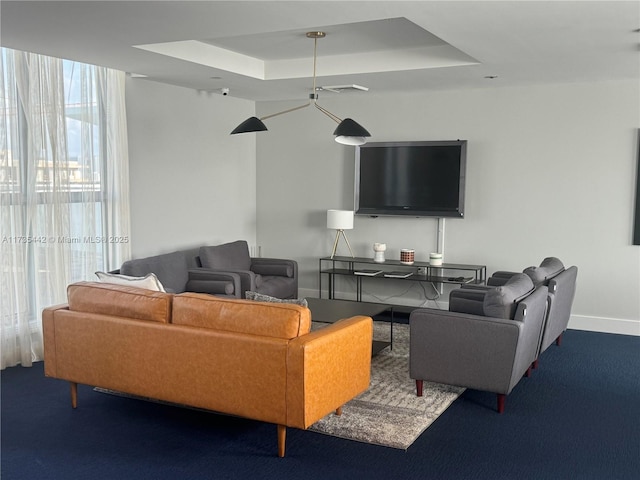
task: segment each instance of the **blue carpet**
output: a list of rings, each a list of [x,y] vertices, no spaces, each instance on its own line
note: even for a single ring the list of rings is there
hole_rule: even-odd
[[[276,427],[268,424],[95,393],[90,386],[79,386],[79,407],[74,411],[70,406],[68,383],[44,377],[42,362],[31,368],[13,367],[1,373],[1,476],[3,480],[39,479],[224,479],[247,478],[272,479],[345,479],[362,478],[385,479],[638,479],[640,475],[640,338],[579,331],[566,331],[562,347],[551,346],[541,357],[540,365],[530,378],[523,378],[507,399],[505,414],[496,414],[494,394],[468,390],[405,452],[288,428],[286,458],[276,456]]]

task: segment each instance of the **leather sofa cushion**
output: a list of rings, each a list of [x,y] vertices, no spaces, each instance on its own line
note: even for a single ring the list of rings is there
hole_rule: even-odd
[[[523,273],[518,273],[512,277],[502,286],[489,289],[484,297],[483,304],[483,309],[485,316],[506,319],[513,319],[516,311],[517,303],[533,291],[535,287],[530,277]]]
[[[165,323],[170,323],[173,295],[136,287],[96,282],[79,282],[68,286],[67,291],[69,310],[73,311],[122,317]]]
[[[251,260],[247,242],[242,239],[237,241],[215,246],[206,246],[200,248],[199,256],[203,267],[218,270],[224,270],[228,269],[237,270],[245,270],[249,271],[251,266]]]
[[[182,325],[205,328],[284,339],[291,339],[309,332],[311,325],[311,315],[309,309],[298,305],[279,303],[268,304],[247,300],[227,299],[196,293],[183,293],[174,297],[172,323],[178,325]]]
[[[532,266],[525,269],[524,273],[530,277],[535,285],[546,284],[549,280],[563,271],[564,271],[564,265],[558,258],[552,257],[546,257],[541,263],[539,267]]]

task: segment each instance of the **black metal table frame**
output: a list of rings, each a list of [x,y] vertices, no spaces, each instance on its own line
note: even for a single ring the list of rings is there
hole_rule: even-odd
[[[473,284],[484,284],[486,280],[486,265],[475,265],[444,263],[438,266],[434,266],[427,262],[415,262],[410,266],[403,264],[399,261],[393,260],[388,260],[383,263],[377,263],[368,258],[336,256],[332,257],[320,257],[319,262],[319,298],[322,298],[322,274],[328,275],[328,299],[335,299],[335,275],[352,276],[356,277],[356,301],[362,302],[362,278],[381,278],[397,280],[438,283],[462,284],[468,282],[464,280],[450,280],[449,277],[435,275],[434,272],[446,270],[474,271]],[[355,264],[371,265],[391,267],[398,267],[426,268],[425,275],[414,274],[406,278],[396,278],[384,277],[384,273],[375,276],[361,275],[356,274]],[[347,263],[349,268],[343,269],[335,269],[336,262]],[[332,262],[331,269],[323,270],[323,262]]]

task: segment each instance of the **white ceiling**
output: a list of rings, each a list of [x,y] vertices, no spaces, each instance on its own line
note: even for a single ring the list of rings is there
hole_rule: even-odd
[[[404,91],[475,88],[626,79],[640,80],[640,3],[636,1],[372,1],[118,1],[0,1],[0,39],[2,46],[102,65],[144,76],[140,81],[152,80],[207,91],[220,92],[222,87],[230,88],[230,95],[259,101],[306,98],[311,89],[313,66],[313,41],[305,37],[306,31],[327,31],[327,37],[318,41],[318,85],[365,85],[370,92],[324,93],[320,95],[363,95]]]

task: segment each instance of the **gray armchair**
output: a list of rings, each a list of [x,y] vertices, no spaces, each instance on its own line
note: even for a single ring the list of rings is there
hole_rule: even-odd
[[[532,280],[535,285],[543,285],[548,286],[549,294],[549,303],[544,331],[539,350],[539,356],[552,344],[561,345],[562,335],[567,328],[570,319],[572,306],[575,295],[578,270],[576,266],[566,268],[557,257],[546,257],[538,267],[532,266],[523,270]],[[495,286],[502,285],[517,272],[497,271],[487,280],[487,284]],[[537,366],[538,360],[533,364]]]
[[[221,296],[240,297],[240,275],[230,272],[226,273],[214,272],[201,268],[198,256],[199,249],[183,250],[144,258],[125,261],[120,268],[118,273],[136,277],[154,273],[168,292],[176,293],[189,292],[206,293]]]
[[[199,249],[199,257],[203,268],[222,273],[233,273],[240,276],[240,298],[246,298],[246,291],[252,291],[282,299],[296,298],[298,294],[298,266],[296,261],[287,259],[265,258],[258,258],[250,257],[247,241],[240,240],[235,242],[214,246],[204,246]]]
[[[561,343],[562,335],[567,328],[571,315],[571,311],[576,289],[577,275],[578,270],[576,266],[572,266],[550,278],[547,281],[549,292],[549,307],[543,336],[540,347],[540,354],[544,352],[554,341],[558,347]]]
[[[526,274],[517,274],[502,286],[485,290],[459,289],[451,292],[449,311],[427,308],[414,310],[410,315],[410,377],[416,380],[417,395],[422,396],[423,380],[497,393],[497,412],[503,413],[506,398],[522,377],[529,374],[532,363],[536,359],[546,311],[548,290],[546,286],[536,287]]]

